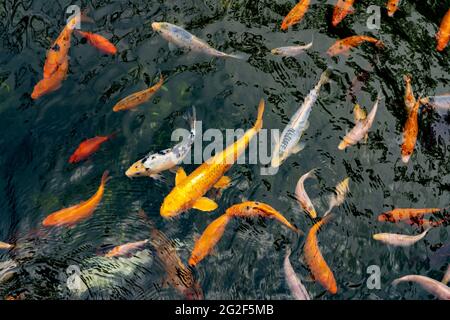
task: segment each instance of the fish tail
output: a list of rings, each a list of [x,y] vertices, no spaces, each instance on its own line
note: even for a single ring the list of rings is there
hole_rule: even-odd
[[[189,119],[191,130],[192,135],[196,136],[195,135],[196,129],[196,110],[195,106],[192,106],[192,112],[189,117]]]
[[[121,130],[117,130],[115,131],[111,134],[107,136],[107,138],[108,140],[116,138],[118,134],[120,131]]]
[[[385,45],[383,41],[382,40],[378,40],[375,42],[375,46],[380,49],[384,49],[385,47]]]
[[[317,175],[316,174],[318,170],[317,168],[314,168],[312,169],[308,172],[305,174],[305,178],[317,178]]]
[[[230,58],[232,58],[240,60],[244,60],[244,61],[248,60],[248,56],[243,54],[227,54],[226,56]]]
[[[331,73],[332,73],[330,68],[328,68],[321,74],[319,82],[319,86],[321,86],[329,82],[330,80]]]
[[[105,171],[104,172],[101,179],[101,184],[104,185],[108,182],[111,177],[109,175],[109,171],[107,170]]]
[[[262,128],[263,124],[263,115],[265,106],[265,102],[264,99],[261,99],[258,108],[258,112],[257,119],[255,123],[254,128],[257,132],[258,131]]]

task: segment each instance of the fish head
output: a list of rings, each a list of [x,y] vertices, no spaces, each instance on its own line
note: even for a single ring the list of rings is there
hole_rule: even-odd
[[[163,201],[163,202],[160,209],[160,213],[162,217],[167,218],[172,218],[179,215],[181,212],[185,211],[184,205],[183,202],[185,201],[180,201],[179,197],[170,193]]]
[[[338,146],[338,149],[341,150],[345,150],[349,145],[344,139],[343,142],[342,140]]]
[[[125,173],[125,174],[128,178],[139,177],[147,175],[149,175],[150,171],[147,167],[145,167],[142,160],[139,160],[129,167]]]
[[[170,24],[165,22],[154,22],[151,24],[152,28],[155,32],[164,33],[168,32],[170,28]]]
[[[269,216],[273,216],[279,213],[275,210],[275,209],[268,205],[260,202],[254,201],[256,202],[250,201],[249,202],[245,202],[241,204],[241,208],[240,208],[245,214],[252,215],[256,215],[268,217]]]
[[[79,162],[80,160],[77,154],[75,153],[71,155],[69,159],[69,163],[73,164]]]
[[[271,53],[274,55],[280,55],[282,54],[282,50],[281,52],[280,48],[275,48],[271,50]]]
[[[408,163],[412,154],[412,150],[407,149],[402,146],[402,150],[401,155],[402,153],[402,160],[404,164]]]

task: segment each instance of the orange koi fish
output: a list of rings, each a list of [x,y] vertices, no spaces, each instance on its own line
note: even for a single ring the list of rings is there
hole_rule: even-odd
[[[116,112],[120,111],[133,109],[137,107],[147,101],[162,87],[164,80],[162,74],[158,83],[153,86],[149,88],[132,94],[125,98],[121,100],[113,107],[113,111]]]
[[[415,104],[416,104],[416,100],[414,94],[411,83],[411,79],[412,80],[410,75],[405,75],[404,78],[405,84],[406,82],[405,90],[405,94],[404,98],[405,106],[408,112],[413,109]]]
[[[304,247],[304,256],[306,264],[308,265],[315,280],[321,284],[328,291],[333,294],[337,294],[337,285],[333,273],[327,264],[321,253],[318,245],[317,234],[318,230],[327,222],[328,222],[332,215],[328,215],[320,221],[315,224],[310,230],[306,239]]]
[[[436,213],[442,211],[442,209],[436,208],[412,209],[414,208],[399,208],[389,211],[383,213],[378,216],[378,221],[383,222],[383,221],[395,223],[401,221],[413,219],[418,218],[422,218],[426,214],[431,214]]]
[[[335,28],[348,14],[354,13],[354,10],[353,5],[355,0],[338,0],[334,8],[332,20],[332,24]]]
[[[437,50],[439,51],[443,51],[446,47],[450,39],[450,9],[449,9],[443,19],[441,23],[440,28],[437,34],[436,33],[437,45]]]
[[[169,194],[165,198],[160,209],[160,213],[163,217],[168,218],[174,217],[192,208],[204,211],[210,211],[215,210],[218,206],[216,202],[204,196],[212,187],[221,188],[225,187],[229,184],[230,178],[224,175],[231,167],[238,158],[245,150],[249,144],[251,139],[261,130],[263,122],[262,119],[265,105],[262,99],[259,104],[257,120],[253,128],[249,129],[244,135],[233,144],[229,146],[223,151],[210,158],[196,169],[188,176],[182,168],[178,170],[175,180],[175,186]]]
[[[126,255],[133,251],[142,247],[146,244],[147,244],[149,240],[147,239],[145,240],[139,241],[117,246],[112,249],[108,252],[106,253],[105,257],[116,257]]]
[[[52,75],[39,81],[35,86],[31,95],[31,98],[35,100],[49,93],[53,92],[57,90],[61,87],[62,82],[66,79],[69,65],[68,59],[67,57],[57,68]]]
[[[403,142],[401,148],[402,161],[405,163],[408,163],[413,152],[414,151],[417,140],[419,127],[418,122],[418,117],[419,109],[421,104],[420,102],[421,98],[419,97],[416,102],[413,108],[409,112],[408,118],[405,124],[403,131]]]
[[[81,203],[58,211],[51,214],[45,218],[43,222],[43,226],[47,227],[54,226],[70,226],[74,225],[80,221],[87,218],[91,216],[101,201],[103,196],[104,192],[105,185],[108,179],[109,172],[105,171],[102,176],[101,183],[96,193],[88,200]]]
[[[374,43],[377,47],[381,48],[385,47],[382,41],[372,37],[363,35],[357,35],[355,36],[351,36],[337,41],[328,49],[327,54],[331,56],[342,54],[347,54],[351,49],[360,45],[365,42]]]
[[[117,53],[117,49],[109,40],[98,34],[87,32],[77,30],[77,33],[84,38],[86,38],[87,42],[92,46],[96,48],[102,52],[108,54],[113,55]]]
[[[82,142],[75,151],[70,157],[68,162],[73,164],[82,161],[86,159],[94,153],[99,150],[100,146],[107,141],[115,137],[115,133],[108,136],[97,136],[93,138],[88,139]]]
[[[400,1],[401,0],[388,0],[387,6],[388,14],[389,17],[393,17],[395,13],[398,9]]]
[[[310,4],[310,0],[300,0],[294,7],[287,15],[284,19],[281,26],[281,30],[286,30],[291,26],[296,24],[300,22],[308,10]]]

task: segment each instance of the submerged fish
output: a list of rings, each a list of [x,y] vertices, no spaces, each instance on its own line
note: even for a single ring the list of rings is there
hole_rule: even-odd
[[[62,83],[66,78],[68,73],[69,63],[68,56],[66,59],[62,61],[60,65],[58,65],[51,75],[41,80],[34,86],[33,91],[30,97],[35,100],[49,93],[53,92],[57,90],[61,87]]]
[[[14,245],[3,242],[0,241],[0,250],[8,250],[13,248],[14,246]]]
[[[102,52],[108,54],[113,55],[117,53],[117,49],[109,40],[98,34],[77,30],[77,33],[84,37],[90,45],[96,48]]]
[[[450,8],[445,15],[441,23],[438,33],[436,34],[437,44],[437,50],[439,51],[443,51],[446,47],[450,39]]]
[[[105,257],[114,257],[126,255],[131,253],[131,252],[136,250],[142,247],[146,244],[147,244],[149,240],[147,239],[145,240],[139,241],[125,244],[117,246],[112,249],[105,254]]]
[[[296,198],[299,203],[303,209],[304,210],[309,214],[311,218],[315,218],[317,217],[317,213],[306,191],[304,186],[304,182],[306,179],[315,177],[315,173],[316,169],[312,169],[312,170],[303,175],[298,181],[296,186],[295,193]]]
[[[286,30],[291,26],[300,22],[308,10],[310,4],[310,0],[300,0],[287,15],[284,19],[281,26],[281,30]]]
[[[348,55],[348,53],[351,49],[356,47],[360,45],[365,42],[374,43],[377,47],[381,48],[385,47],[382,41],[377,39],[373,37],[362,35],[356,35],[352,36],[342,39],[338,40],[328,49],[327,54],[331,56],[339,55],[340,54],[344,54]]]
[[[190,121],[191,128],[189,137],[185,141],[183,140],[172,148],[166,149],[157,153],[149,153],[144,158],[137,161],[132,165],[129,168],[126,172],[126,176],[130,178],[135,177],[146,176],[154,178],[158,178],[161,172],[172,168],[181,163],[190,151],[195,138],[195,130],[196,114],[195,107],[193,107],[189,123]]]
[[[353,5],[355,0],[337,0],[337,2],[334,8],[332,19],[332,24],[333,26],[337,26],[348,14],[354,13],[354,10]]]
[[[439,110],[449,111],[450,109],[450,94],[443,94],[445,95],[433,96],[426,97],[422,99],[421,98],[421,103],[425,105],[427,105]]]
[[[411,76],[409,75],[405,75],[404,77],[405,85],[406,83],[405,89],[405,93],[404,100],[406,109],[408,112],[413,109],[416,103],[416,101],[412,87],[411,82]]]
[[[51,214],[45,218],[43,222],[43,226],[47,227],[52,226],[71,226],[75,224],[81,220],[85,219],[91,216],[97,207],[100,203],[103,197],[105,185],[108,180],[109,171],[105,171],[102,176],[101,183],[96,193],[88,200],[81,203],[58,211]]]
[[[388,14],[389,17],[393,17],[395,13],[398,9],[399,8],[400,0],[388,0],[387,6]]]
[[[423,289],[437,297],[438,299],[445,300],[450,300],[450,288],[444,284],[431,278],[419,275],[408,275],[403,277],[402,277],[395,280],[391,283],[395,286],[402,282],[415,282],[419,284]]]
[[[306,50],[310,49],[313,45],[313,41],[312,41],[308,44],[304,45],[290,46],[275,48],[271,50],[271,54],[287,57],[293,57],[297,56],[301,54]]]
[[[284,268],[285,278],[291,293],[296,300],[311,300],[311,299],[306,289],[297,275],[294,270],[290,262],[289,258],[291,253],[290,249],[287,249],[286,254],[284,260]]]
[[[161,34],[162,37],[170,43],[182,48],[188,49],[197,52],[203,53],[211,56],[225,58],[246,59],[242,56],[231,54],[227,54],[223,52],[217,50],[213,48],[205,42],[190,33],[184,29],[178,26],[169,23],[163,22],[153,22],[152,25],[153,30]]]
[[[417,140],[419,128],[418,117],[419,110],[421,103],[421,98],[419,97],[416,102],[414,106],[410,111],[406,122],[403,129],[403,142],[401,148],[402,161],[405,163],[408,163],[413,152],[414,151]]]
[[[351,131],[347,133],[338,147],[339,150],[343,150],[350,146],[357,144],[360,141],[365,138],[367,139],[368,132],[372,126],[378,108],[379,102],[381,98],[379,94],[377,99],[371,111],[366,118],[361,117],[361,115],[355,116],[356,124]]]
[[[272,154],[271,165],[274,168],[278,167],[292,154],[297,153],[303,149],[303,145],[298,144],[304,132],[309,126],[308,120],[313,106],[317,99],[322,86],[329,81],[330,69],[323,72],[317,85],[309,92],[302,105],[292,117],[288,124],[283,131],[278,141],[277,140]]]
[[[317,233],[322,226],[329,221],[332,215],[328,215],[315,224],[313,226],[310,230],[305,241],[304,248],[304,259],[310,270],[315,281],[319,282],[326,290],[333,294],[336,294],[338,289],[333,273],[323,257],[319,247],[317,237]]]
[[[88,139],[82,142],[75,151],[69,158],[69,163],[77,163],[86,159],[94,153],[98,151],[102,144],[111,139],[115,137],[115,133],[108,136],[97,136],[93,138]]]
[[[182,168],[178,170],[175,180],[175,186],[169,194],[165,198],[160,209],[160,214],[166,218],[174,217],[192,208],[204,211],[210,211],[215,210],[218,206],[216,202],[204,196],[211,188],[216,187],[222,188],[229,184],[230,178],[224,175],[231,167],[241,154],[245,151],[251,140],[262,128],[264,108],[265,104],[263,99],[259,103],[257,119],[253,128],[249,129],[244,135],[233,144],[229,146],[223,151],[213,156],[197,168],[188,176]]]
[[[331,195],[329,201],[329,206],[328,210],[324,213],[324,217],[328,215],[331,211],[334,208],[339,206],[343,204],[346,198],[349,191],[349,183],[350,179],[347,177],[342,181],[338,183],[335,189],[335,194]]]
[[[389,245],[405,247],[410,246],[424,238],[428,232],[431,228],[429,224],[422,233],[418,235],[413,236],[409,235],[398,234],[388,233],[383,233],[375,234],[373,235],[373,239]]]
[[[138,92],[136,92],[119,101],[115,106],[114,104],[113,111],[115,112],[133,109],[146,102],[161,88],[164,82],[163,76],[161,74],[159,82],[152,86],[148,88]]]
[[[396,208],[396,209],[389,211],[383,213],[378,216],[378,221],[382,221],[395,222],[406,220],[423,217],[423,215],[428,214],[437,213],[443,210],[439,208],[425,208],[421,209],[405,208]]]

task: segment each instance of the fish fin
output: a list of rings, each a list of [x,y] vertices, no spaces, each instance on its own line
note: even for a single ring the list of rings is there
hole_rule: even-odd
[[[364,144],[367,144],[368,143],[368,139],[369,137],[367,132],[364,137]]]
[[[249,56],[241,53],[239,54],[227,54],[227,57],[232,58],[233,58],[246,61],[247,59],[248,61]]]
[[[213,187],[217,189],[224,189],[228,187],[231,183],[231,178],[227,176],[222,176],[219,180]]]
[[[187,178],[187,174],[186,173],[182,167],[179,167],[176,173],[175,181],[175,185],[177,185],[181,183],[181,182]]]
[[[211,211],[215,210],[218,206],[218,205],[215,201],[210,199],[206,197],[201,197],[194,203],[193,208],[203,211]]]
[[[171,168],[168,170],[172,173],[176,174],[177,172],[180,168],[179,166],[176,166]]]
[[[101,184],[105,185],[111,178],[109,175],[109,171],[108,170],[104,171],[104,172],[101,179]]]
[[[310,122],[308,121],[307,120],[305,124],[304,131],[306,131],[310,126]]]
[[[296,154],[304,149],[306,145],[305,143],[299,143],[293,147],[291,151],[292,154]]]
[[[156,180],[160,181],[164,181],[163,176],[160,174],[154,173],[156,174],[149,174],[148,176],[153,179]]]
[[[175,51],[177,48],[173,43],[169,42],[168,46],[170,51]]]
[[[264,99],[261,99],[259,103],[258,110],[257,119],[255,123],[254,128],[257,132],[258,131],[262,128],[263,124],[263,115],[265,107],[265,103]]]

